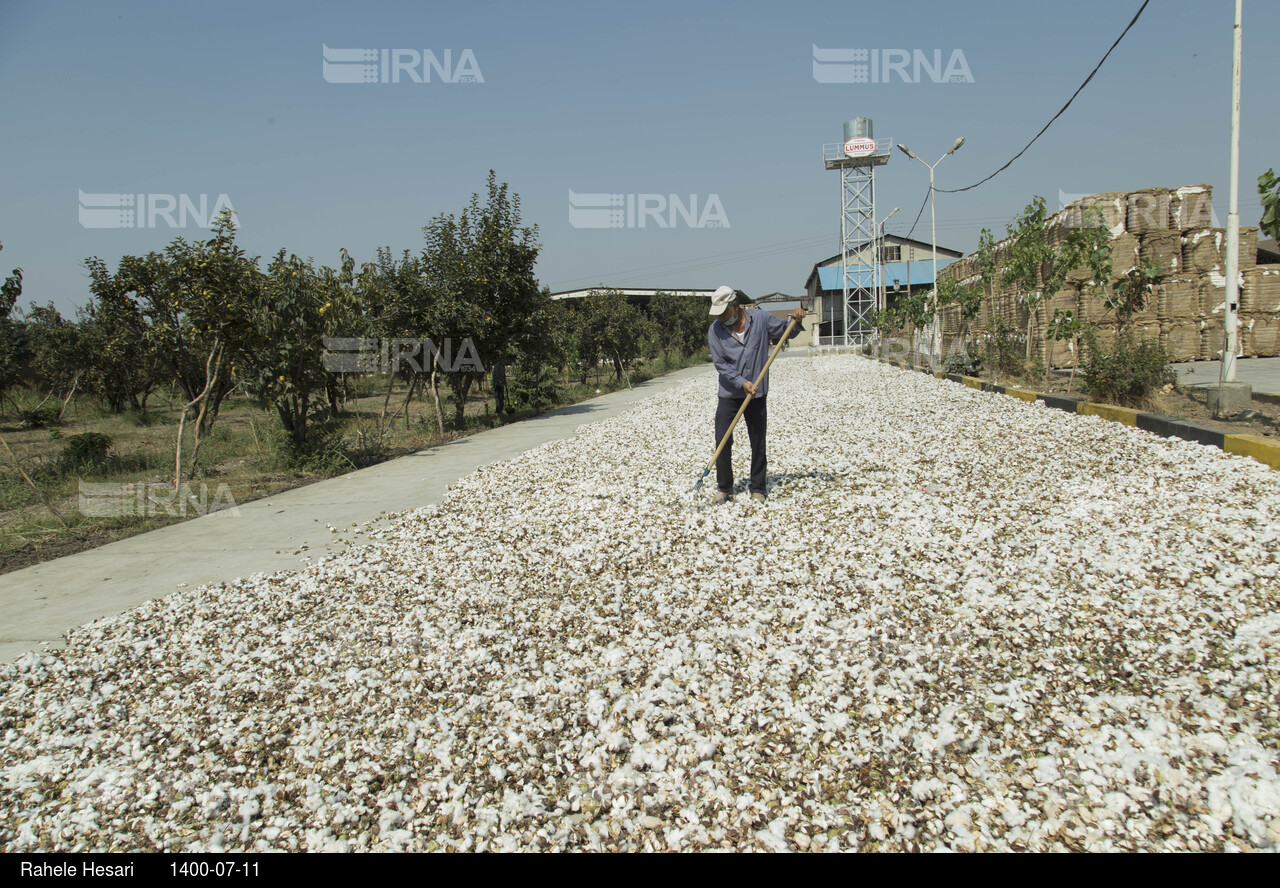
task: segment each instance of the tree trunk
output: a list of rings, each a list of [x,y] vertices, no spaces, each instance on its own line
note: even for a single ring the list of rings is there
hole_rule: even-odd
[[[622,361],[615,351],[615,365],[621,378],[625,378],[629,389],[633,388],[629,379],[629,375],[626,371]]]
[[[82,371],[77,371],[70,390],[67,396],[64,400],[63,404],[58,416],[58,421],[61,422],[66,412],[68,405],[76,390]]]
[[[404,418],[405,430],[408,431],[410,427],[410,403],[415,390],[419,381],[419,375],[415,372],[410,377],[408,390],[403,407],[404,411]]]
[[[438,388],[438,378],[437,374],[438,364],[438,351],[433,359],[430,377],[430,384],[434,405],[438,428],[440,435],[444,436],[444,429],[441,405]]]
[[[457,383],[453,386],[455,395],[455,428],[462,431],[465,427],[465,406],[472,379],[469,374],[462,374]]]
[[[197,420],[190,470],[194,471],[202,441],[200,429],[205,417],[211,391],[219,371],[222,352],[222,345],[216,341],[206,362],[206,384],[203,390],[182,408],[178,431],[175,458],[175,494],[181,497],[182,471],[182,445],[187,411],[198,404],[200,408]]]
[[[1029,300],[1027,306],[1028,316],[1026,330],[1026,354],[1025,359],[1030,362],[1031,356],[1031,345],[1032,341],[1031,336],[1032,324],[1035,309]]]
[[[309,410],[309,393],[304,391],[298,399],[297,416],[293,434],[295,446],[299,450],[305,445],[306,433],[306,423]]]
[[[395,374],[393,371],[390,375],[388,387],[384,399],[384,403],[378,420],[379,440],[382,441],[382,434],[385,427],[386,418],[386,414],[395,380]]]

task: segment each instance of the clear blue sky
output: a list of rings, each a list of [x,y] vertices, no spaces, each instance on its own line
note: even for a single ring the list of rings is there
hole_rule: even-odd
[[[1140,6],[1140,0],[1041,2],[746,3],[94,2],[0,0],[0,266],[25,268],[24,306],[32,300],[70,310],[89,298],[83,260],[157,251],[175,237],[203,238],[202,228],[85,228],[78,219],[79,192],[228,196],[238,213],[241,245],[264,259],[282,248],[334,266],[344,246],[361,262],[379,247],[421,249],[421,228],[440,212],[458,212],[492,169],[521,196],[524,221],[540,228],[539,280],[554,291],[591,285],[712,287],[728,283],[756,296],[775,290],[798,294],[813,263],[838,251],[839,177],[821,166],[821,145],[840,140],[845,119],[871,116],[878,137],[891,137],[932,162],[961,134],[967,144],[938,167],[938,188],[970,185],[1007,161],[1063,105]],[[938,197],[939,242],[968,252],[984,225],[997,232],[1037,193],[1056,209],[1058,190],[1075,193],[1203,183],[1213,184],[1219,217],[1226,219],[1232,7],[1230,0],[1164,0],[1153,3],[1073,106],[1014,166],[975,191]],[[1242,225],[1258,223],[1256,176],[1280,161],[1280,131],[1269,50],[1280,36],[1280,3],[1246,1],[1241,180]],[[330,83],[322,75],[322,48],[394,49],[472,51],[484,83]],[[973,83],[819,83],[813,76],[814,47],[962,51]],[[728,228],[573,228],[568,192],[718,196]],[[928,171],[897,152],[877,176],[879,213],[901,206],[888,229],[905,235],[927,191]],[[929,239],[927,208],[915,236]]]

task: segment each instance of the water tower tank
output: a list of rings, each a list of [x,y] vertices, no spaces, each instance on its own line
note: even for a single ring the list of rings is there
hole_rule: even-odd
[[[843,124],[844,140],[846,142],[853,138],[874,138],[872,119],[865,117],[860,117],[847,121]]]

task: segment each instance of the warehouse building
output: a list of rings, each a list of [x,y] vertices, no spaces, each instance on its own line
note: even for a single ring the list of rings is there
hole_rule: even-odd
[[[864,243],[849,253],[846,261],[838,254],[814,264],[805,284],[805,290],[814,314],[819,318],[817,326],[818,344],[845,343],[845,313],[843,309],[843,266],[845,262],[862,270],[872,267],[876,270],[876,290],[873,302],[879,308],[893,308],[899,300],[917,292],[932,290],[935,252],[931,244],[896,235],[887,235],[881,239],[881,256],[875,260],[875,242]],[[869,335],[872,329],[869,316],[860,319],[849,312],[850,341]],[[963,256],[963,252],[939,246],[936,251],[938,271]]]

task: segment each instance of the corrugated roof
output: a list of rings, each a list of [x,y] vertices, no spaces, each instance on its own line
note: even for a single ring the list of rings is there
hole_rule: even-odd
[[[933,260],[920,260],[922,261],[887,263],[882,266],[884,279],[888,286],[893,286],[895,280],[905,287],[908,279],[908,264],[910,268],[910,281],[912,285],[933,283]],[[822,290],[843,290],[843,266],[821,266],[817,268]],[[870,266],[850,265],[850,270],[865,273],[870,270]],[[937,265],[940,270],[955,260],[939,258]]]

